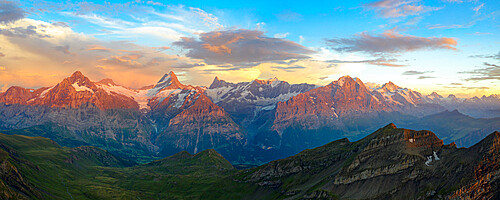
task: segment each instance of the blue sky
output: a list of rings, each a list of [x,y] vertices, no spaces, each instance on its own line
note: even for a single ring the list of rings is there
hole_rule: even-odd
[[[359,77],[365,82],[383,83],[392,81],[401,86],[419,90],[424,94],[436,91],[444,95],[452,93],[465,96],[500,93],[500,54],[499,25],[500,5],[498,1],[441,0],[437,1],[399,0],[357,1],[225,1],[212,1],[90,1],[67,1],[63,3],[56,1],[4,1],[0,3],[0,39],[5,45],[0,51],[0,76],[2,89],[12,85],[21,85],[27,87],[39,87],[57,83],[57,78],[63,78],[75,70],[81,70],[93,79],[109,77],[124,85],[132,87],[153,83],[170,70],[177,72],[182,82],[199,85],[208,85],[215,75],[233,82],[276,77],[292,83],[306,82],[324,85],[344,75]]]

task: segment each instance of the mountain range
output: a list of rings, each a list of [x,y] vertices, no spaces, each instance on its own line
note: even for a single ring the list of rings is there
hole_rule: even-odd
[[[325,86],[306,84],[291,84],[276,78],[265,80],[254,80],[250,82],[230,83],[216,77],[209,87],[183,85],[173,72],[164,75],[156,84],[136,89],[121,86],[108,79],[94,82],[78,71],[54,86],[31,89],[14,86],[0,94],[0,129],[5,133],[48,137],[63,146],[72,147],[90,145],[105,149],[116,155],[142,163],[185,151],[195,154],[207,149],[214,149],[234,164],[259,164],[293,155],[305,149],[317,147],[347,136],[351,140],[359,140],[385,124],[393,122],[403,127],[435,130],[447,142],[455,142],[460,146],[468,147],[478,142],[491,132],[500,128],[500,118],[476,118],[500,116],[491,114],[480,115],[481,111],[500,109],[500,99],[498,95],[479,98],[461,99],[451,96],[444,98],[436,93],[425,95],[413,90],[400,87],[391,82],[380,85],[363,83],[359,78],[343,77]],[[474,116],[469,117],[459,112]],[[458,119],[460,123],[452,123]],[[438,123],[440,119],[446,123]]]

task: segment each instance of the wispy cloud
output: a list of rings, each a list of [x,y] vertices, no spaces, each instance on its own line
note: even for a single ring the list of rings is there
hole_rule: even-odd
[[[409,70],[411,71],[406,71],[401,74],[403,75],[421,75],[434,72],[435,71],[421,71]]]
[[[365,32],[358,34],[351,38],[328,39],[327,43],[332,48],[338,51],[345,52],[363,52],[372,54],[399,53],[427,49],[439,49],[456,50],[457,41],[453,38],[441,37],[421,37],[409,35],[405,35],[398,33],[393,29],[383,32],[385,33],[372,35]]]
[[[418,79],[428,79],[435,78],[437,77],[429,76],[419,76]]]
[[[417,0],[381,0],[375,2],[369,3],[364,5],[364,7],[377,13],[382,17],[387,18],[394,18],[410,16],[415,15],[419,15],[424,13],[441,9],[441,8],[427,6],[419,4]]]
[[[280,33],[274,34],[274,37],[277,38],[285,38],[291,33],[287,32],[285,33]]]
[[[398,61],[398,60],[393,58],[389,59],[383,58],[376,58],[378,59],[366,60],[327,60],[324,62],[336,64],[353,63],[362,63],[374,65],[389,67],[403,67],[406,65],[400,64],[399,64],[394,63]]]
[[[296,65],[292,65],[294,66],[273,66],[270,68],[283,70],[285,71],[288,72],[296,72],[297,69],[304,69],[307,67]]]
[[[468,57],[477,58],[486,58],[500,60],[500,50],[497,54],[493,54],[479,55],[474,55]]]
[[[473,8],[473,11],[478,12],[479,12],[479,10],[483,8],[484,4],[484,3],[481,4]]]
[[[277,14],[276,15],[279,20],[284,21],[298,21],[302,20],[302,15],[300,14],[287,9],[288,10],[283,10],[283,11]]]
[[[484,67],[470,71],[466,71],[460,72],[459,73],[465,74],[469,74],[472,76],[464,80],[468,81],[472,81],[491,80],[500,80],[500,66],[498,65],[485,62],[484,64],[483,62]]]

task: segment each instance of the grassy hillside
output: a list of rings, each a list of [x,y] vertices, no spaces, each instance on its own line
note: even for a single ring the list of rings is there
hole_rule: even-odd
[[[0,134],[0,159],[1,165],[0,198],[59,199],[191,199],[224,197],[229,198],[239,198],[253,191],[256,187],[246,183],[235,183],[229,176],[237,171],[230,163],[214,150],[206,150],[194,155],[184,152],[156,161],[142,165],[138,165],[130,161],[117,157],[106,151],[93,147],[83,147],[71,148],[61,147],[51,140],[39,137]],[[226,188],[231,188],[231,193],[223,192]]]

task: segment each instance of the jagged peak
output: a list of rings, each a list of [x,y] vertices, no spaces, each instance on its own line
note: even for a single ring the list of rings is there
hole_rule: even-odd
[[[388,82],[384,84],[383,84],[382,88],[388,91],[397,91],[395,90],[402,88],[398,86],[393,83],[393,82],[390,81]]]
[[[383,127],[383,129],[397,129],[396,125],[393,123],[391,123]]]
[[[83,73],[79,71],[75,71],[70,77],[66,78],[71,84],[77,83],[79,85],[92,85],[91,81],[84,75],[83,74]]]
[[[433,92],[429,95],[428,96],[435,98],[442,98],[442,96],[438,94],[438,93],[434,91],[435,92]]]
[[[177,80],[177,77],[173,71],[168,72],[170,73],[164,74],[164,75],[159,81],[159,82],[163,82],[171,80]]]
[[[162,89],[166,88],[171,89],[181,89],[185,87],[184,85],[180,83],[177,77],[173,71],[168,72],[170,73],[164,75],[158,82],[154,87],[155,88],[162,88]]]
[[[225,81],[220,79],[216,76],[213,81],[209,87],[209,89],[219,88],[220,87],[224,87],[228,85],[229,83]]]
[[[85,77],[81,71],[76,71],[69,77]]]

